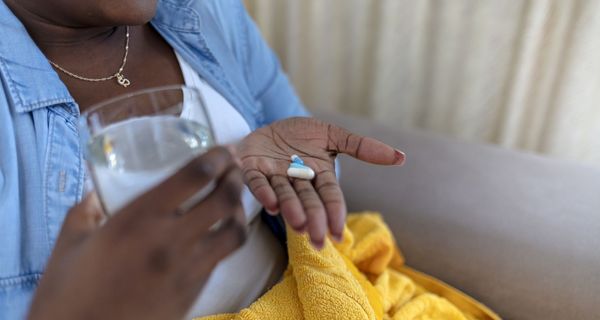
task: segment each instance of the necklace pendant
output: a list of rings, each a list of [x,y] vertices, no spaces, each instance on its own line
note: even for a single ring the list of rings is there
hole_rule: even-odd
[[[129,80],[122,75],[123,74],[118,74],[117,77],[117,82],[122,86],[126,88],[127,87],[131,84],[130,80]]]

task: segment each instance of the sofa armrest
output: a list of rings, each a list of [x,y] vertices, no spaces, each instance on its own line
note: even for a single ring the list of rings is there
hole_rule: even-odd
[[[407,264],[435,276],[464,291],[491,307],[506,319],[600,319],[600,168],[591,167],[493,147],[465,143],[422,133],[383,127],[371,121],[330,114],[317,116],[323,119],[341,125],[358,133],[376,137],[407,152],[407,164],[401,168],[388,168],[366,165],[344,156],[341,162],[341,181],[350,210],[372,209],[382,212],[407,260]]]

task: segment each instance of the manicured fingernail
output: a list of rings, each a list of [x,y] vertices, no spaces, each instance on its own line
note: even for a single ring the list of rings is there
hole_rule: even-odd
[[[298,233],[302,234],[306,232],[306,225],[303,225],[299,227],[294,227],[293,229]]]
[[[336,242],[339,243],[343,242],[343,235],[332,235],[332,239]]]
[[[325,244],[324,241],[318,241],[312,240],[311,242],[313,246],[316,250],[321,251],[324,247]]]
[[[395,152],[395,165],[403,165],[405,162],[406,157],[405,153],[401,151],[396,149]]]
[[[274,216],[278,215],[279,213],[280,212],[276,209],[269,209],[265,208],[265,210],[269,215]]]

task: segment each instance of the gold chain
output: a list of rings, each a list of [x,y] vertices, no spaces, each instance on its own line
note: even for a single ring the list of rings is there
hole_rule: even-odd
[[[92,82],[98,82],[107,81],[116,78],[120,86],[127,87],[132,83],[122,73],[127,62],[127,59],[129,47],[129,41],[130,37],[129,26],[126,26],[126,36],[125,51],[122,63],[120,67],[117,72],[110,76],[101,78],[89,78],[78,75],[71,72],[65,69],[54,62],[50,60],[48,60],[51,64],[59,70],[68,75],[74,78],[85,81]]]

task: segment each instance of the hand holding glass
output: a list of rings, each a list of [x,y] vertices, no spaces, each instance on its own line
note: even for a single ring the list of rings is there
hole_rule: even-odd
[[[195,89],[183,86],[173,86],[146,90],[118,97],[92,107],[82,115],[82,131],[86,137],[87,159],[96,190],[106,213],[110,215],[116,212],[137,197],[163,181],[196,156],[206,151],[215,144],[211,125],[201,93]]]

